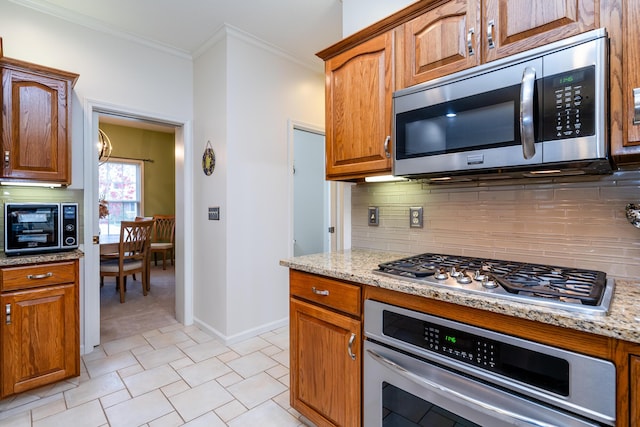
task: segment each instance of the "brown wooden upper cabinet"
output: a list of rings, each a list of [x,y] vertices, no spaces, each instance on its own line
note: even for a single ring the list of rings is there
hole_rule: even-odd
[[[326,81],[326,176],[329,180],[349,180],[391,172],[390,143],[391,133],[393,78],[393,32],[389,31],[366,41],[325,61]]]
[[[0,179],[11,181],[36,181],[57,183],[66,185],[71,183],[70,107],[73,87],[79,75],[4,57],[0,59],[2,81],[1,101],[3,113],[1,128],[2,140],[2,164]]]
[[[407,87],[536,47],[593,29],[598,28],[594,0],[532,0],[528,1],[510,0],[451,0],[433,8],[405,23],[401,46],[404,54],[400,56],[404,61],[403,87]]]

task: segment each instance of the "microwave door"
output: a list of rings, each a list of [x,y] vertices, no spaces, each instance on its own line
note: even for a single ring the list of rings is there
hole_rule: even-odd
[[[421,91],[398,96],[394,99],[395,115],[395,137],[394,175],[451,174],[508,167],[534,165],[542,162],[541,146],[536,142],[539,133],[538,122],[540,103],[538,75],[542,73],[542,60],[532,60],[468,78],[439,85],[432,88],[426,87]]]

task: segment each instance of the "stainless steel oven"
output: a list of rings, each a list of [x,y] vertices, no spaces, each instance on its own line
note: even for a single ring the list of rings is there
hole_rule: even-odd
[[[451,426],[461,427],[478,426],[494,427],[507,426],[615,426],[615,366],[610,362],[488,330],[367,299],[365,305],[364,382],[364,425],[368,427]]]

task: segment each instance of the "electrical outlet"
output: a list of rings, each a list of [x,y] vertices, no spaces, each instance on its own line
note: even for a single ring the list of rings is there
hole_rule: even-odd
[[[220,208],[218,207],[209,207],[208,210],[208,219],[211,220],[220,220]]]
[[[410,216],[409,214],[410,222],[410,228],[423,228],[423,207],[410,207]]]
[[[368,225],[371,226],[378,226],[379,224],[379,211],[378,207],[369,207],[368,210]]]

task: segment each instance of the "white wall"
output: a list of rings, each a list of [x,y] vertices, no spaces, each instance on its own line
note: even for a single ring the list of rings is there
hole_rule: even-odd
[[[196,323],[222,336],[227,329],[227,227],[228,219],[227,186],[228,180],[227,107],[227,54],[226,37],[223,31],[218,37],[214,44],[194,61],[194,84],[197,89],[194,95],[194,158],[195,169],[192,173],[194,181],[194,313]],[[201,168],[201,160],[207,141],[210,141],[216,157],[216,164],[212,175],[206,177]],[[220,221],[208,221],[208,207],[221,207]]]
[[[5,0],[0,2],[0,35],[3,39],[3,48],[5,56],[80,74],[72,99],[72,189],[82,189],[84,185],[84,153],[94,152],[95,148],[84,145],[94,143],[87,138],[86,143],[84,130],[85,118],[92,112],[83,110],[89,102],[123,108],[129,111],[138,111],[152,117],[170,117],[185,123],[193,118],[193,71],[191,59],[137,43],[133,41],[93,30],[16,4]],[[94,268],[91,281],[81,278],[80,298],[81,302],[81,331],[84,335],[87,318],[83,303],[89,287],[98,287],[97,272]],[[89,270],[81,259],[81,272]],[[89,227],[89,221],[85,218],[85,227]]]
[[[194,135],[197,147],[210,138],[221,155],[213,175],[207,178],[201,171],[195,173],[196,195],[202,201],[196,207],[195,230],[195,253],[206,254],[206,258],[196,262],[196,321],[229,342],[258,333],[269,328],[286,324],[288,317],[288,270],[278,265],[280,260],[290,255],[289,226],[290,217],[288,156],[287,141],[289,120],[324,126],[324,75],[302,66],[247,35],[228,28],[225,40],[226,50],[216,45],[195,60],[197,90],[195,95],[196,115]],[[207,206],[221,206],[221,221],[208,221],[205,214]],[[212,56],[221,61],[225,54],[226,58],[226,76],[217,75],[223,65],[213,63]],[[226,104],[225,110],[213,96],[217,87]],[[226,81],[226,91],[214,82],[205,82],[215,77]],[[218,128],[212,124],[218,124],[223,116],[226,121]],[[216,72],[207,77],[212,67]]]
[[[188,59],[99,32],[5,1],[0,1],[0,35],[3,39],[3,48],[5,56],[80,74],[75,90],[72,117],[73,163],[72,176],[74,188],[81,188],[83,184],[83,107],[85,99],[98,100],[102,102],[127,106],[137,110],[151,112],[163,116],[192,118],[192,61]]]
[[[343,37],[346,37],[396,12],[417,1],[413,0],[342,0],[343,4]]]

